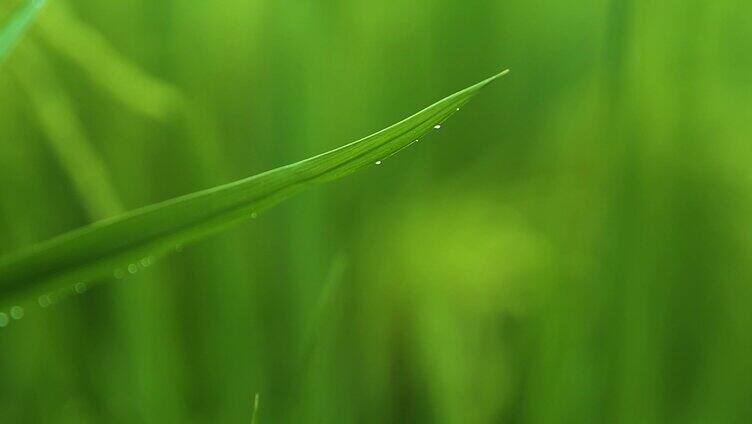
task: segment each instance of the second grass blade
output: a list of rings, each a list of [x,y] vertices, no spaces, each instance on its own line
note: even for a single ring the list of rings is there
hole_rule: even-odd
[[[76,284],[115,274],[136,271],[141,267],[150,265],[154,257],[166,253],[181,245],[201,238],[242,220],[255,217],[258,212],[271,206],[311,185],[337,179],[368,165],[376,163],[408,146],[442,123],[489,83],[506,74],[505,71],[450,96],[404,120],[370,136],[314,157],[235,182],[145,207],[114,218],[95,223],[34,246],[26,251],[0,259],[0,306],[5,306],[50,292],[71,290]]]

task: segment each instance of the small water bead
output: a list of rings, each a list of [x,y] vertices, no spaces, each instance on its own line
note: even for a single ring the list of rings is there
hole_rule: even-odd
[[[13,319],[18,320],[22,319],[24,315],[24,311],[22,307],[18,306],[13,306],[10,311],[10,315]]]
[[[79,282],[75,284],[74,288],[75,292],[79,294],[84,293],[87,289],[87,285],[83,282]]]
[[[125,275],[125,272],[121,269],[116,269],[113,274],[116,279],[123,279]]]
[[[380,160],[378,161],[376,161],[375,164],[377,165],[381,165],[382,163],[382,161]]]
[[[441,129],[442,125],[440,124],[438,124],[434,126],[434,129]]]
[[[153,258],[149,257],[146,257],[140,260],[140,262],[141,266],[145,268],[149,266],[153,263]]]
[[[44,308],[49,307],[52,303],[52,299],[50,295],[43,295],[38,298],[38,302],[40,306],[40,307]]]
[[[129,273],[134,274],[138,271],[138,266],[135,264],[129,264],[127,268]]]
[[[2,327],[6,327],[9,323],[10,320],[9,319],[8,315],[5,313],[0,313],[0,328]]]
[[[253,219],[256,219],[258,216],[257,212],[252,212],[250,216],[252,220]]]

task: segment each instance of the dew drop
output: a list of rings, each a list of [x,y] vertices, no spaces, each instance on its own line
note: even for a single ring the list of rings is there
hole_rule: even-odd
[[[115,279],[123,279],[125,275],[124,271],[121,269],[116,269],[113,274]]]
[[[0,328],[5,327],[9,324],[9,318],[7,314],[5,313],[0,313]]]
[[[75,292],[79,294],[84,293],[87,289],[87,285],[83,282],[79,282],[75,284],[74,287]]]
[[[456,111],[459,111],[461,109],[458,107],[457,106]]]
[[[24,315],[24,311],[22,307],[18,306],[13,306],[10,311],[10,315],[13,319],[18,320],[22,319]]]
[[[434,129],[440,129],[442,127],[441,124],[438,124],[434,126]]]
[[[380,160],[378,161],[376,161],[375,164],[377,165],[381,165],[382,163],[382,161]]]
[[[46,294],[39,297],[38,300],[40,307],[44,308],[48,307],[52,304],[52,300],[51,296]]]
[[[153,258],[149,257],[145,257],[139,261],[142,267],[146,268],[146,267],[150,266],[153,262]]]
[[[138,266],[135,264],[129,264],[127,268],[129,273],[134,274],[138,271]]]
[[[251,216],[251,219],[256,219],[258,216],[257,212],[252,212],[250,216]]]

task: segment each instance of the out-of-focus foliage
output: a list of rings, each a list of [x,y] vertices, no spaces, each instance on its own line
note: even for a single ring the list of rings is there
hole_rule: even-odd
[[[752,3],[732,0],[600,1],[517,0],[313,1],[230,0],[222,2],[57,0],[48,3],[0,69],[0,255],[120,212],[240,178],[324,151],[372,132],[504,66],[514,69],[498,95],[479,97],[461,119],[450,121],[437,136],[370,170],[304,194],[230,233],[215,236],[147,269],[65,300],[40,299],[43,306],[0,311],[0,422],[251,422],[255,392],[261,394],[257,422],[435,422],[439,423],[554,422],[747,422],[752,420],[752,314],[752,181],[750,174],[752,127]],[[0,22],[4,22],[20,1],[0,3]]]
[[[13,11],[12,15],[0,24],[0,63],[8,56],[13,48],[18,43],[40,9],[43,5],[45,0],[30,0],[16,10]]]

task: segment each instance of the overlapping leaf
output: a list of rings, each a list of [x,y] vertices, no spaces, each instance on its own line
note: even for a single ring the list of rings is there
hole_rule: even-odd
[[[45,2],[45,0],[29,0],[12,15],[7,22],[2,24],[0,28],[0,64],[5,59],[12,49],[18,42],[23,34]]]

